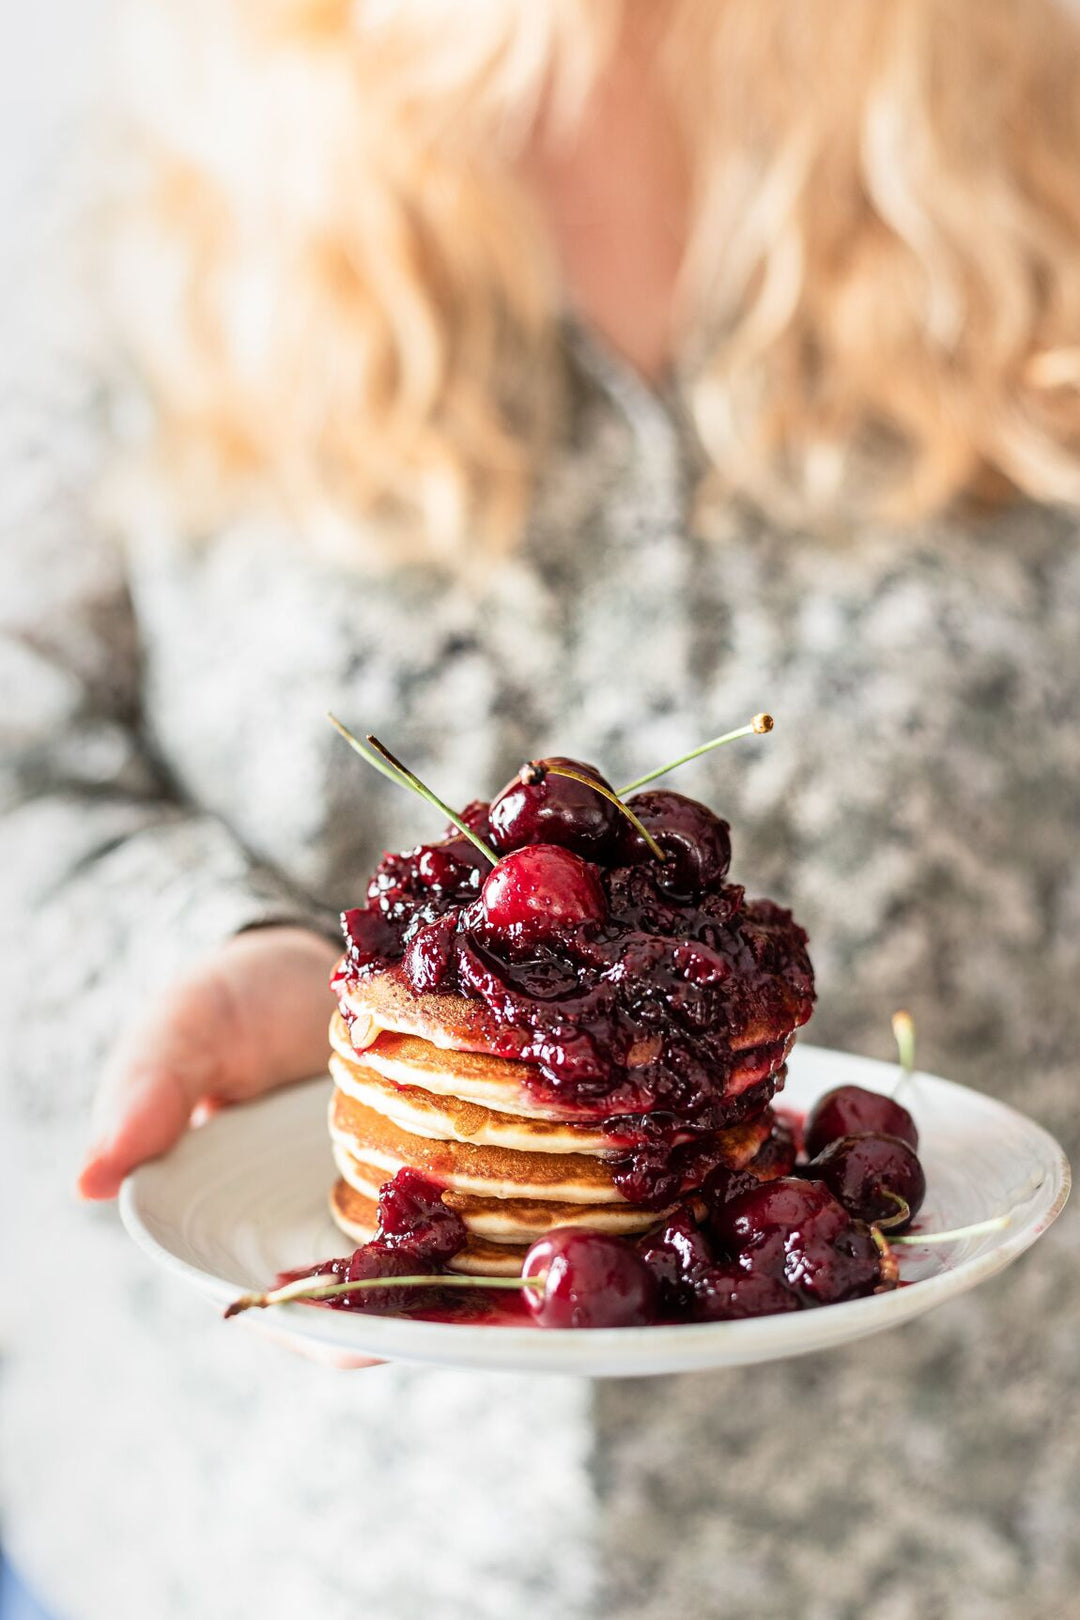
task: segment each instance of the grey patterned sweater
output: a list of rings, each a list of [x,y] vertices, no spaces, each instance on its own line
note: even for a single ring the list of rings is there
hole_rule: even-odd
[[[518,554],[468,583],[435,571],[347,569],[316,562],[300,536],[252,521],[200,545],[144,531],[124,563],[95,529],[87,494],[106,439],[92,384],[69,351],[12,333],[3,405],[0,576],[4,967],[2,1508],[4,1536],[31,1577],[69,1620],[411,1619],[437,1613],[445,1620],[699,1620],[703,1615],[876,1620],[1057,1620],[1080,1615],[1080,1386],[1075,1218],[999,1282],[905,1330],[811,1361],[641,1384],[603,1385],[393,1369],[336,1377],[220,1323],[134,1252],[111,1209],[79,1209],[69,1190],[102,1051],[127,1012],[186,962],[242,925],[280,916],[331,929],[380,851],[434,831],[426,810],[362,770],[322,720],[326,709],[382,735],[452,802],[495,788],[525,757],[557,748],[626,778],[767,706],[777,732],[689,767],[678,782],[732,820],[737,878],[792,905],[810,931],[821,995],[810,1038],[887,1056],[892,1008],[914,1009],[924,1064],[1012,1100],[1075,1145],[1080,1014],[1080,546],[1074,517],[1026,506],[904,535],[868,531],[843,540],[780,532],[733,508],[721,534],[699,539],[689,519],[695,452],[678,412],[578,333],[567,333],[571,399]]]

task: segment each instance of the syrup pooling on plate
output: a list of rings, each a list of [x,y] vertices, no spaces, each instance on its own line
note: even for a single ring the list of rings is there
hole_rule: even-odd
[[[493,1055],[527,1062],[535,1094],[599,1120],[626,1156],[616,1168],[621,1192],[633,1201],[660,1208],[693,1176],[708,1173],[708,1135],[763,1108],[775,1090],[793,1033],[811,1014],[814,986],[804,933],[787,912],[767,901],[748,901],[741,887],[726,880],[731,848],[727,824],[700,803],[668,791],[649,790],[628,800],[636,826],[580,781],[556,773],[566,767],[607,786],[593,766],[563,760],[527,767],[491,805],[475,802],[461,816],[471,831],[503,853],[494,867],[456,830],[439,842],[383,858],[368,888],[367,905],[344,913],[346,952],[339,979],[389,971],[401,974],[416,993],[450,992],[484,1004],[494,1021]],[[575,846],[575,815],[581,819],[580,849]]]

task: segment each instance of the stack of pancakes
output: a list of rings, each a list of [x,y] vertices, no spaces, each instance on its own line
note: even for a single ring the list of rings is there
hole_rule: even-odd
[[[583,1120],[581,1109],[540,1100],[527,1084],[531,1066],[491,1053],[497,1037],[481,1004],[456,995],[418,994],[399,973],[389,971],[338,978],[340,1008],[331,1022],[331,1072],[336,1085],[330,1108],[330,1131],[339,1177],[330,1200],[335,1223],[355,1242],[364,1243],[376,1235],[378,1190],[406,1166],[442,1185],[444,1202],[462,1217],[468,1232],[468,1243],[451,1263],[452,1269],[485,1275],[518,1275],[527,1246],[554,1226],[579,1225],[630,1237],[652,1227],[665,1211],[634,1206],[616,1188],[610,1162],[621,1153],[597,1121]],[[775,1174],[769,1147],[775,1120],[768,1108],[716,1135],[717,1161],[733,1169],[757,1169],[763,1177]],[[758,1064],[749,1042],[740,1084],[750,1086],[766,1072],[782,1082],[783,1047]]]

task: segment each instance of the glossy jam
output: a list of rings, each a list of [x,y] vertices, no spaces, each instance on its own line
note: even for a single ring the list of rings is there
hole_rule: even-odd
[[[632,829],[612,842],[614,865],[588,864],[607,915],[553,924],[541,940],[526,926],[493,927],[480,895],[492,868],[470,842],[456,833],[439,843],[384,857],[370,883],[367,906],[345,912],[344,981],[375,970],[399,972],[418,993],[451,992],[483,1005],[493,1054],[529,1063],[532,1088],[539,1097],[598,1121],[626,1154],[615,1166],[616,1182],[627,1198],[658,1209],[709,1171],[710,1134],[763,1109],[774,1092],[793,1031],[811,1015],[814,983],[804,935],[789,913],[768,901],[750,901],[726,876],[729,847],[727,825],[702,806],[673,793],[651,793],[630,800],[671,858],[661,864]],[[486,805],[475,803],[464,813],[467,821],[484,839],[492,836]]]
[[[825,1305],[868,1295],[881,1282],[881,1255],[870,1229],[850,1215],[821,1181],[782,1177],[742,1193],[711,1212],[708,1231],[716,1250],[744,1272],[772,1278],[791,1290],[803,1305]]]
[[[649,1326],[659,1321],[712,1321],[778,1313],[857,1297],[896,1283],[895,1267],[885,1268],[868,1228],[845,1212],[821,1182],[783,1179],[760,1184],[744,1171],[713,1182],[707,1194],[679,1208],[636,1243],[574,1226],[557,1228],[538,1239],[523,1257],[522,1278],[539,1280],[543,1287],[521,1291],[445,1285],[446,1266],[464,1243],[464,1230],[443,1204],[440,1186],[404,1169],[380,1190],[377,1236],[347,1256],[277,1276],[277,1286],[303,1277],[335,1283],[386,1281],[386,1287],[370,1287],[309,1303],[347,1312],[406,1315],[430,1321],[568,1330]],[[395,1286],[395,1278],[430,1276],[430,1284]]]

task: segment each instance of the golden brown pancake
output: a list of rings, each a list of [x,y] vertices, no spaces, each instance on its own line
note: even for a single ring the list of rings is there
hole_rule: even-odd
[[[621,1198],[601,1204],[512,1196],[504,1197],[484,1196],[443,1187],[443,1203],[461,1216],[468,1230],[496,1242],[528,1244],[555,1226],[587,1225],[595,1230],[629,1236],[648,1229],[664,1212],[639,1208]],[[384,1166],[374,1157],[352,1155],[336,1144],[333,1155],[340,1175],[353,1189],[375,1200],[388,1177]]]
[[[611,1141],[597,1125],[579,1126],[524,1117],[446,1095],[438,1096],[417,1085],[403,1085],[384,1078],[368,1060],[369,1054],[350,1060],[333,1051],[329,1061],[330,1072],[339,1090],[398,1124],[413,1135],[473,1142],[479,1145],[502,1146],[515,1149],[605,1155],[611,1151]]]
[[[494,1197],[511,1197],[522,1193],[536,1197],[571,1197],[584,1201],[609,1202],[615,1195],[610,1167],[598,1156],[562,1152],[522,1151],[518,1149],[413,1135],[372,1109],[337,1089],[330,1104],[330,1132],[332,1140],[385,1166],[387,1180],[406,1164],[441,1184]]]
[[[358,992],[349,989],[341,1000],[349,1007],[349,1020],[336,1014],[331,1024],[331,1044],[341,1055],[366,1058],[378,1073],[400,1085],[419,1085],[428,1092],[452,1096],[497,1111],[576,1125],[580,1129],[590,1116],[579,1104],[560,1105],[547,1097],[540,1099],[528,1084],[535,1067],[466,1045],[456,1050],[450,1043],[450,1031],[435,1019],[427,1036],[420,1032],[424,1002],[406,986],[399,997],[397,982],[389,975],[375,976],[388,997],[378,1014],[385,1019],[396,1017],[395,1007],[413,1008],[409,1016],[402,1015],[401,1023],[416,1026],[408,1029],[375,1024],[374,1017],[354,1016]],[[727,1089],[734,1098],[759,1081],[777,1075],[795,1042],[794,1030],[782,1040],[740,1050],[733,1063]],[[603,1109],[592,1113],[593,1120],[602,1117]]]
[[[492,1198],[524,1197],[593,1203],[622,1202],[608,1161],[595,1156],[561,1152],[527,1151],[413,1135],[372,1108],[337,1090],[330,1104],[330,1133],[333,1140],[348,1152],[380,1165],[387,1180],[406,1164],[447,1187]],[[767,1114],[718,1134],[719,1162],[739,1169],[753,1158],[770,1134],[773,1119]],[[609,1145],[609,1157],[619,1156]]]
[[[493,1055],[454,1051],[421,1038],[392,1032],[380,1032],[369,1045],[359,1051],[350,1043],[348,1026],[338,1013],[331,1020],[331,1050],[348,1062],[362,1064],[369,1076],[380,1076],[397,1088],[412,1087],[459,1104],[459,1127],[465,1135],[481,1127],[483,1114],[470,1111],[473,1104],[485,1114],[501,1113],[548,1122],[563,1121],[574,1133],[566,1139],[568,1148],[589,1137],[599,1145],[601,1137],[594,1124],[582,1123],[580,1110],[569,1107],[560,1108],[537,1099],[524,1082],[532,1071],[527,1065]]]
[[[361,1050],[372,1043],[381,1030],[417,1036],[439,1047],[459,1052],[498,1054],[507,1032],[483,1003],[450,992],[416,992],[398,969],[367,971],[361,976],[348,976],[344,959],[336,970],[343,975],[336,986],[340,1002],[348,1011],[354,1048]],[[773,1044],[787,1035],[787,1029],[775,1029],[760,1018],[731,1036],[731,1050],[746,1053],[760,1046]],[[649,1062],[656,1056],[657,1043],[650,1039],[631,1052],[630,1067]]]
[[[476,1275],[516,1275],[520,1273],[527,1245],[522,1243],[497,1242],[479,1231],[470,1230],[464,1247],[448,1266],[449,1270]],[[363,1244],[375,1237],[378,1217],[376,1196],[358,1190],[343,1178],[338,1180],[331,1192],[330,1211],[335,1223],[354,1243]],[[743,1168],[763,1180],[769,1180],[784,1172],[784,1165],[772,1151],[772,1141],[767,1139],[756,1158]],[[574,1223],[595,1227],[594,1210],[583,1211],[582,1218]],[[663,1219],[663,1212],[653,1212],[645,1229]]]
[[[385,1030],[420,1037],[435,1045],[459,1052],[496,1052],[502,1032],[492,1014],[482,1003],[454,994],[434,992],[423,994],[414,991],[402,973],[392,970],[366,971],[362,977],[347,977],[336,983],[340,1002],[348,1010],[354,1047],[360,1051]],[[344,961],[338,965],[338,974],[347,971]]]

